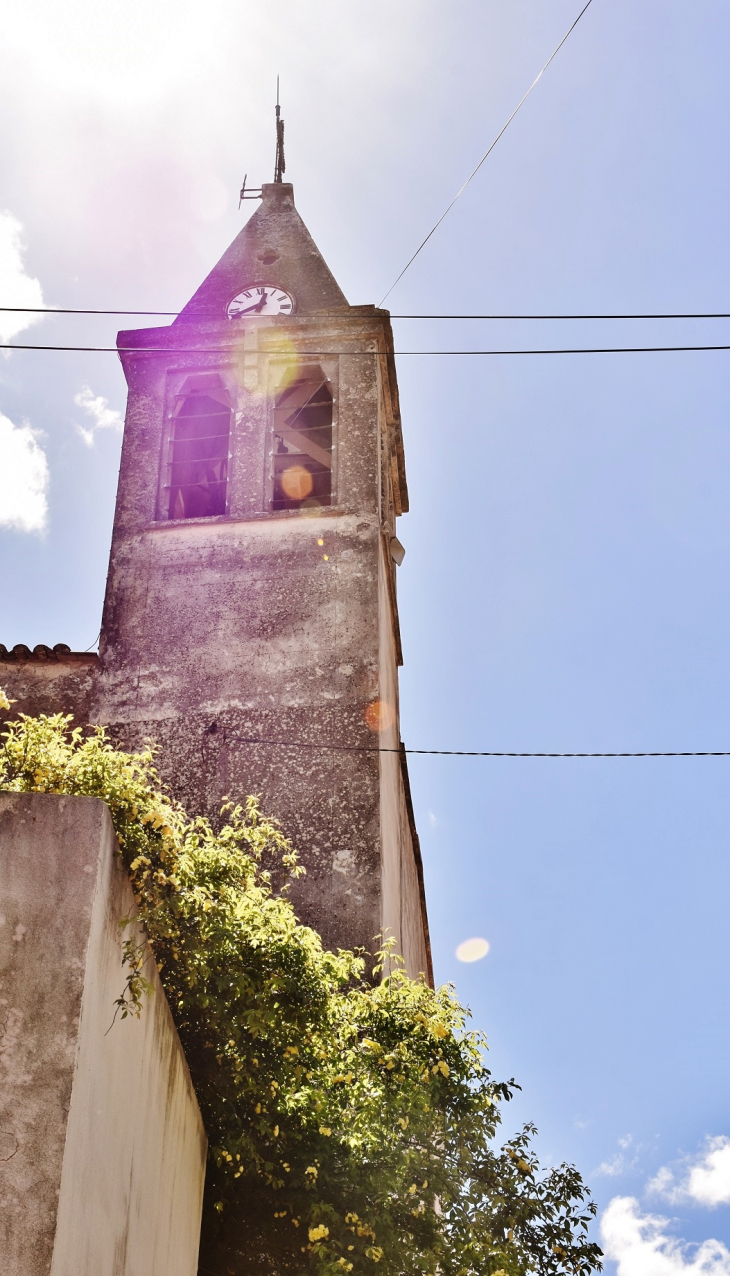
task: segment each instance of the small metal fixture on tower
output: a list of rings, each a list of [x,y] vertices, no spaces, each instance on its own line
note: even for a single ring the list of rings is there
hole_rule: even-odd
[[[239,195],[239,210],[244,199],[258,199],[262,198],[262,188],[247,188],[246,184],[247,180],[247,174],[245,174],[242,186]]]
[[[282,183],[284,173],[286,169],[284,151],[284,122],[281,118],[279,98],[279,76],[277,76],[277,99],[275,111],[276,113],[276,137],[277,141],[274,180],[275,183]]]
[[[274,182],[281,184],[285,170],[284,141],[284,122],[281,118],[279,95],[279,76],[277,76],[277,98],[275,110],[276,118],[276,150]],[[260,199],[263,195],[262,187],[247,187],[247,174],[245,174],[239,196],[239,210],[243,201],[247,199]]]

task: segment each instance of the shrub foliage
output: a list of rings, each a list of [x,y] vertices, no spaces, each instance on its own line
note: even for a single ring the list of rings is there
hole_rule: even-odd
[[[586,1234],[595,1207],[576,1169],[566,1165],[543,1172],[531,1147],[531,1125],[500,1147],[495,1141],[502,1103],[510,1099],[516,1084],[496,1082],[484,1064],[485,1039],[466,1027],[467,1014],[449,986],[434,990],[408,977],[386,943],[373,973],[358,953],[325,951],[316,932],[299,923],[285,892],[273,890],[271,871],[295,877],[303,871],[277,824],[263,815],[255,798],[225,809],[221,830],[188,815],[161,791],[151,750],[132,755],[115,749],[100,727],[84,733],[62,715],[9,722],[0,751],[0,786],[6,790],[92,796],[106,801],[192,1074],[210,1143],[204,1222],[206,1251],[223,1272],[310,1272],[314,1276],[371,1276],[378,1271],[396,1276],[515,1276],[589,1273],[600,1269],[600,1252]],[[117,1008],[121,1016],[145,1011],[144,954],[127,942],[128,981]]]

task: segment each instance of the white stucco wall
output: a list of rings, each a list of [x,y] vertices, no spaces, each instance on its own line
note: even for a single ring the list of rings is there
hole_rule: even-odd
[[[109,811],[100,800],[29,794],[0,794],[0,1205],[0,1270],[4,1276],[192,1276],[196,1273],[207,1141],[184,1057],[152,959],[144,972],[156,988],[139,1018],[111,1020],[124,980],[119,919],[134,913],[132,890],[118,856]]]

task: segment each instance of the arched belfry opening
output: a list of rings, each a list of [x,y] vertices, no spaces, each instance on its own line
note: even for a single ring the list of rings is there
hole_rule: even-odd
[[[326,377],[319,366],[311,366],[300,372],[275,396],[273,440],[272,510],[314,508],[332,504],[333,396]]]
[[[231,402],[221,377],[217,374],[202,374],[187,378],[175,400],[170,423],[167,463],[161,502],[163,517],[174,520],[208,517],[226,514],[231,415]]]

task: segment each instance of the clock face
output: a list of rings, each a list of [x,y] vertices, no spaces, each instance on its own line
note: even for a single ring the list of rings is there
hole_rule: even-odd
[[[276,286],[262,285],[253,285],[239,293],[228,303],[227,314],[229,319],[247,318],[261,316],[292,315],[294,303],[292,296]]]

